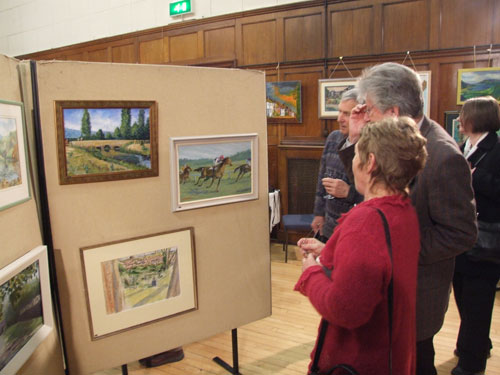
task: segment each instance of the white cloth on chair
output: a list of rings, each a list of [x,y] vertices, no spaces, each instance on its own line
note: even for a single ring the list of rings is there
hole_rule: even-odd
[[[273,227],[280,222],[280,191],[279,189],[269,193],[270,220],[270,232],[272,232]]]

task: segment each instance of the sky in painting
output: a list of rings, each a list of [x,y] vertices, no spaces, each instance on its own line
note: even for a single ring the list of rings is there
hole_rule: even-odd
[[[193,160],[204,159],[213,159],[223,154],[225,157],[230,156],[242,151],[251,149],[250,142],[232,142],[230,143],[216,143],[200,145],[183,145],[179,146],[178,151],[178,155],[179,159],[189,159]]]
[[[121,122],[121,108],[101,108],[97,109],[89,109],[92,133],[100,129],[104,132],[113,132],[115,128],[120,126]],[[64,108],[64,126],[66,129],[81,130],[81,121],[84,109],[74,109]],[[133,125],[138,119],[139,108],[131,108],[131,125]],[[149,116],[149,109],[145,109],[145,121]]]
[[[6,136],[7,135],[11,132],[15,130],[16,130],[16,124],[15,119],[6,117],[0,117],[0,137]]]
[[[500,80],[500,70],[495,70],[497,71],[482,71],[466,72],[462,72],[461,79],[465,82],[469,84],[473,84],[481,82],[481,81],[490,79],[493,80]]]

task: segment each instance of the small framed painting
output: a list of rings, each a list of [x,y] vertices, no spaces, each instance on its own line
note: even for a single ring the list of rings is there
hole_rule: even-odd
[[[158,176],[157,115],[157,106],[155,101],[56,101],[57,142],[58,148],[59,176],[60,184],[86,183]]]
[[[459,120],[458,122],[459,112],[457,111],[445,111],[445,126],[447,131],[454,139],[458,144],[460,144],[464,142],[466,138],[464,135],[459,132]]]
[[[471,98],[490,95],[500,102],[500,67],[495,67],[491,68],[485,68],[463,69],[458,69],[457,92],[457,104],[463,104],[466,100]]]
[[[266,82],[266,112],[268,122],[278,122],[301,123],[302,121],[301,86],[301,81],[284,81],[282,82]]]
[[[318,107],[319,118],[324,119],[336,119],[339,114],[339,105],[343,93],[355,87],[356,83],[355,77],[350,79],[322,79],[318,81],[318,99],[319,109]]]
[[[0,345],[0,374],[15,374],[50,333],[54,327],[53,318],[51,296],[46,246],[39,246],[7,266],[0,270],[0,338],[2,345]]]
[[[419,75],[422,82],[423,100],[423,114],[427,116],[428,117],[430,117],[430,108],[431,100],[430,102],[431,94],[431,71],[417,71],[418,75]]]
[[[185,137],[171,138],[171,178],[172,212],[250,200],[258,198],[258,134],[242,134],[240,135],[230,135],[195,137]]]
[[[197,309],[197,298],[194,235],[193,228],[185,228],[180,230],[165,232],[82,248],[81,253],[90,319],[91,339],[94,340],[139,326]]]
[[[27,163],[28,164],[26,134],[23,103],[0,100],[0,210],[5,209],[17,204],[27,201],[30,197],[29,179]]]

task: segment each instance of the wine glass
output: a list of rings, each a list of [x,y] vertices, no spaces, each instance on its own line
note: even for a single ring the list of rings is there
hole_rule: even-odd
[[[323,176],[325,178],[335,178],[336,175],[334,170],[331,168],[329,168],[327,167]],[[331,200],[336,198],[330,194],[327,194],[322,197],[325,199]]]

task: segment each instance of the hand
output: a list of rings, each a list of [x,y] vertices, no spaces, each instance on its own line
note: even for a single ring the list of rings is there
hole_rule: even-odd
[[[349,121],[349,142],[353,143],[357,142],[360,137],[361,132],[362,128],[366,125],[367,121],[365,121],[365,117],[366,109],[367,108],[366,104],[358,104],[352,109]]]
[[[318,257],[321,253],[321,252],[325,245],[324,243],[314,238],[301,238],[297,243],[297,244],[302,252],[302,256],[306,257],[310,254],[311,254],[315,257],[314,258]]]
[[[311,224],[311,227],[314,232],[316,233],[319,231],[321,235],[322,233],[322,229],[325,221],[323,216],[315,216]]]
[[[302,261],[302,272],[304,272],[309,267],[318,265],[318,264],[314,256],[310,253],[309,252],[308,256],[303,258]]]
[[[349,185],[341,179],[323,178],[322,183],[327,193],[337,198],[345,198],[348,196],[349,190]]]

